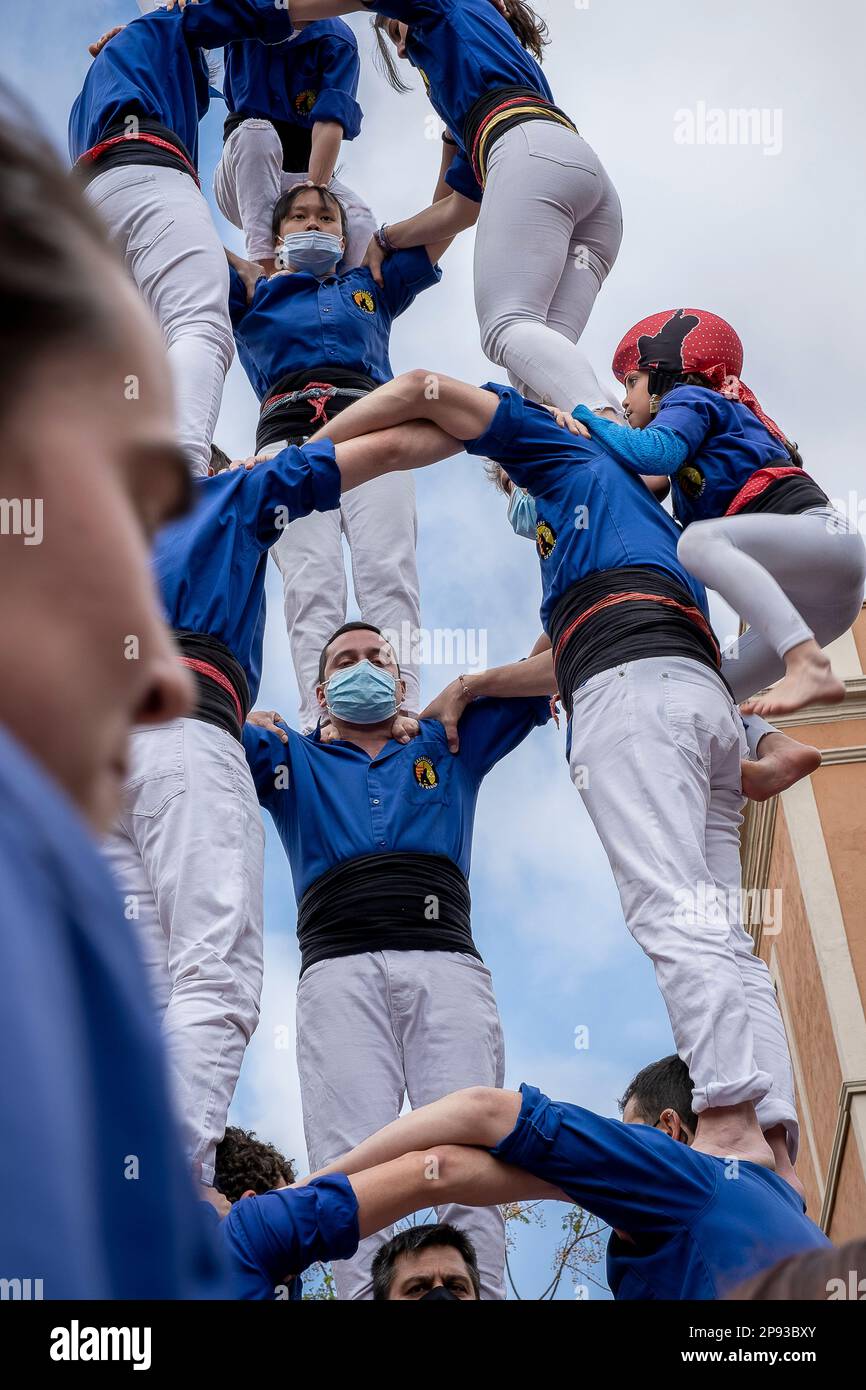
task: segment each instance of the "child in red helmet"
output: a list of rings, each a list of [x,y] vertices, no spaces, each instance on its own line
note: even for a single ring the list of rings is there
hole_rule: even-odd
[[[720,595],[750,624],[725,666],[725,674],[745,713],[783,714],[813,703],[834,703],[845,693],[822,648],[848,630],[861,608],[866,574],[866,550],[860,538],[803,468],[799,455],[740,378],[744,354],[740,338],[726,321],[703,310],[683,308],[654,314],[633,327],[617,348],[612,369],[627,390],[624,405],[631,431],[601,419],[581,405],[573,413],[583,428],[621,462],[643,475],[669,474],[675,516],[684,528],[677,552],[682,565]],[[781,676],[785,677],[762,696],[755,695]]]

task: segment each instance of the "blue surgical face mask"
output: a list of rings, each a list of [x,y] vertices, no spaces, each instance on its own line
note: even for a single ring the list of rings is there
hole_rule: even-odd
[[[508,518],[511,525],[516,534],[522,537],[535,540],[537,532],[537,514],[535,501],[533,497],[520,488],[513,486],[509,501],[508,512]]]
[[[306,271],[317,276],[333,271],[343,256],[342,239],[333,234],[316,230],[292,233],[283,239],[275,257],[278,268]]]
[[[396,714],[399,706],[397,679],[391,673],[376,666],[366,659],[335,673],[325,684],[325,697],[329,712],[334,718],[358,725],[371,725],[383,722]]]

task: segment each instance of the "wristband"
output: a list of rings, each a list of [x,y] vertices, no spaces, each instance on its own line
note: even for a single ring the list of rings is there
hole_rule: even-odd
[[[375,238],[381,250],[387,255],[394,253],[397,249],[391,242],[387,233],[387,225],[383,223],[375,233]]]
[[[457,678],[460,684],[463,695],[467,703],[473,702],[476,698],[472,693],[466,683],[466,677],[461,673]]]
[[[444,144],[451,146],[455,148],[459,148],[458,142],[448,134],[447,130],[442,132],[442,140]]]

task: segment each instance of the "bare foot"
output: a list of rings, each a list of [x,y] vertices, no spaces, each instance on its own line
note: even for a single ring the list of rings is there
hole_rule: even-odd
[[[817,748],[800,743],[777,730],[765,735],[758,744],[758,760],[744,760],[741,765],[743,795],[752,800],[761,802],[779,794],[798,781],[814,772],[821,764],[821,752]]]
[[[783,1125],[778,1125],[772,1129],[764,1132],[764,1136],[774,1155],[776,1174],[793,1187],[806,1205],[806,1199],[805,1188],[797,1175],[790,1158],[787,1145],[786,1133]]]
[[[757,1121],[753,1104],[749,1102],[740,1105],[723,1107],[713,1107],[700,1112],[693,1150],[722,1158],[749,1161],[772,1170],[776,1168],[774,1153],[764,1136]]]
[[[813,638],[791,649],[785,656],[786,676],[765,693],[743,703],[740,707],[743,714],[758,714],[766,717],[794,712],[808,705],[819,703],[835,704],[842,700],[846,691],[843,682],[834,674],[829,660]]]

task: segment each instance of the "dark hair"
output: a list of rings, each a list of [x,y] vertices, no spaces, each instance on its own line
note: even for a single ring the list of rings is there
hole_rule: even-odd
[[[291,1185],[295,1180],[295,1173],[291,1162],[272,1145],[257,1139],[255,1133],[229,1126],[216,1150],[214,1185],[231,1203],[237,1202],[245,1191],[252,1189],[259,1195],[274,1189],[281,1180]]]
[[[859,1237],[842,1246],[817,1249],[789,1257],[733,1289],[726,1297],[735,1300],[764,1301],[827,1301],[831,1293],[831,1284],[841,1282],[842,1288],[838,1297],[851,1298],[850,1287],[852,1283],[857,1291],[852,1296],[858,1299],[861,1282],[866,1276],[866,1238]]]
[[[543,61],[543,49],[550,42],[547,24],[525,0],[508,0],[507,21],[521,45],[539,61]],[[408,92],[410,88],[401,77],[395,62],[388,33],[389,17],[380,14],[373,17],[373,24],[377,47],[375,61],[392,88],[399,92]]]
[[[272,233],[275,240],[280,234],[281,225],[296,200],[302,193],[318,192],[321,206],[327,207],[329,203],[335,205],[339,212],[342,236],[347,237],[347,222],[345,209],[340,199],[325,186],[298,184],[281,195],[275,204],[272,220]]]
[[[673,381],[657,393],[661,398],[676,386],[683,385],[691,385],[713,390],[717,389],[706,376],[698,372],[685,372],[678,375],[677,379]],[[783,443],[793,466],[804,468],[803,460],[797,445],[786,438]]]
[[[230,468],[232,460],[217,444],[211,443],[211,451],[210,466],[214,473],[217,474]]]
[[[327,661],[327,654],[330,646],[337,638],[348,632],[357,631],[370,631],[384,638],[380,629],[373,625],[363,621],[351,621],[344,624],[332,633],[322,649],[320,656],[318,675],[318,682],[323,683]],[[400,668],[398,662],[398,673]]]
[[[663,1111],[669,1108],[674,1110],[690,1133],[694,1135],[697,1125],[697,1118],[692,1109],[692,1083],[687,1066],[677,1055],[671,1055],[642,1069],[629,1084],[619,1104],[620,1110],[624,1111],[629,1101],[634,1099],[638,1113],[643,1121],[652,1126],[656,1125]]]
[[[39,359],[76,343],[108,352],[118,339],[121,324],[113,302],[114,286],[104,284],[107,265],[123,268],[101,222],[82,196],[81,191],[41,135],[32,114],[25,110],[19,119],[10,120],[8,113],[22,110],[21,97],[0,84],[0,186],[3,198],[0,213],[0,299],[3,305],[0,340],[3,369],[0,378],[0,412],[18,397],[21,382]]]
[[[411,1227],[398,1233],[378,1250],[371,1267],[374,1301],[387,1301],[395,1275],[396,1262],[404,1254],[412,1254],[434,1247],[450,1247],[457,1250],[466,1265],[476,1298],[480,1298],[480,1279],[476,1252],[472,1243],[464,1233],[450,1224],[440,1223]]]

